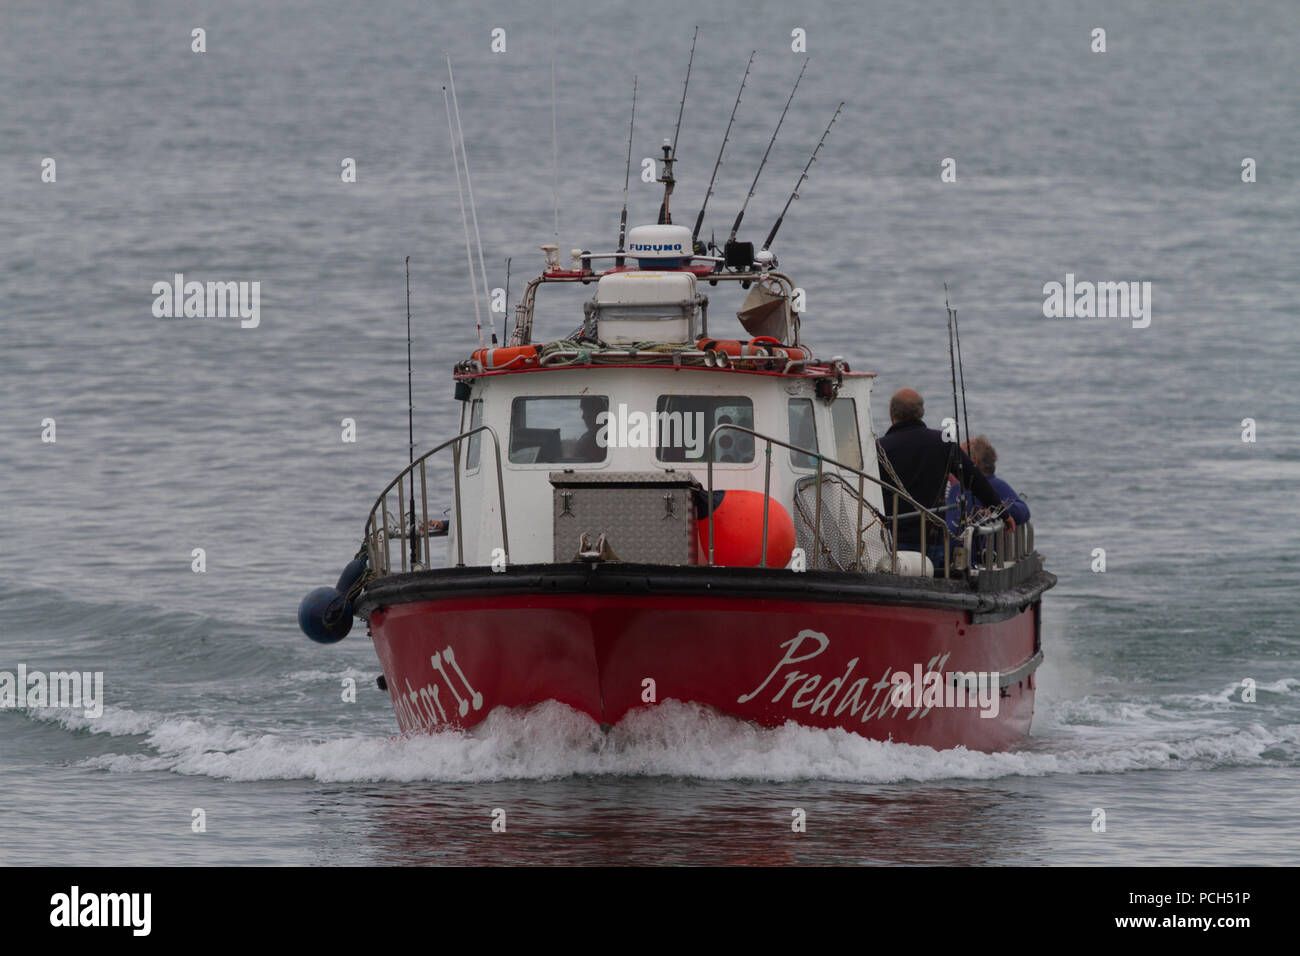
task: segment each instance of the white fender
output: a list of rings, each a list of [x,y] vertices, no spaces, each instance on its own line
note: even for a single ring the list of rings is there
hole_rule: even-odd
[[[932,562],[920,552],[910,551],[899,551],[897,573],[904,576],[911,576],[934,577],[934,568]],[[892,573],[892,564],[890,556],[885,556],[878,561],[874,570],[878,573]]]

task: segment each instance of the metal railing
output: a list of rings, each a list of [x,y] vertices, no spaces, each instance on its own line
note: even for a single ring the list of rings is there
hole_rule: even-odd
[[[371,510],[366,524],[365,537],[370,567],[376,575],[393,574],[390,547],[395,538],[400,543],[401,571],[416,570],[422,555],[424,567],[428,568],[430,528],[428,514],[426,460],[449,447],[453,447],[454,531],[457,547],[457,567],[464,567],[463,525],[460,486],[460,448],[464,441],[481,432],[486,432],[492,437],[498,490],[502,546],[506,561],[510,559],[499,440],[494,430],[489,425],[480,425],[456,436],[422,455],[401,472],[380,494]],[[396,535],[389,519],[388,496],[395,488],[398,501]],[[421,521],[417,525],[415,518],[416,476],[417,471]]]
[[[942,538],[944,577],[951,578],[954,539],[940,513],[922,505],[904,491],[861,470],[819,453],[732,423],[724,423],[715,427],[710,434],[707,453],[708,563],[713,567],[715,556],[714,503],[713,491],[714,439],[724,430],[738,431],[765,442],[764,493],[761,562],[760,566],[767,567],[767,545],[771,482],[772,446],[776,445],[816,460],[816,501],[813,523],[813,568],[819,559],[821,540],[821,512],[824,465],[857,475],[857,511],[854,571],[860,571],[863,551],[864,481],[870,481],[893,494],[889,549],[891,573],[898,574],[898,525],[900,520],[920,519],[922,555],[927,557],[928,525],[931,521]],[[1032,528],[1019,525],[1008,540],[1006,528],[999,523],[997,530],[988,525],[979,527],[985,546],[986,571],[1011,564],[1032,551]],[[899,499],[911,504],[917,510],[899,514]],[[972,555],[967,544],[966,555]],[[951,505],[937,510],[947,511]]]
[[[958,504],[929,510],[906,492],[875,476],[819,453],[736,424],[722,423],[711,431],[707,452],[708,565],[715,566],[714,450],[716,437],[726,429],[746,434],[765,443],[764,503],[760,567],[767,567],[767,537],[771,496],[772,445],[816,460],[812,560],[815,568],[821,553],[822,490],[826,465],[857,476],[854,571],[861,571],[865,547],[863,517],[869,507],[874,520],[885,517],[864,502],[864,481],[893,493],[889,547],[890,573],[898,574],[898,527],[900,520],[920,519],[922,548],[928,540],[927,528],[932,523],[943,540],[944,578],[951,578],[955,542],[965,548],[966,559],[957,570],[968,564],[974,570],[1001,570],[1034,552],[1032,524],[1019,525],[1010,533],[1000,521],[965,528],[959,536],[951,535],[942,514]],[[508,530],[499,439],[492,426],[481,425],[460,434],[420,456],[392,480],[379,495],[369,513],[364,536],[371,570],[378,576],[394,573],[390,545],[399,543],[401,573],[428,567],[430,538],[434,536],[428,518],[427,459],[451,446],[454,452],[452,468],[457,567],[465,567],[461,483],[461,444],[484,431],[492,437],[503,548],[505,560],[509,562]],[[976,535],[982,544],[983,568],[974,565]],[[899,513],[899,499],[913,506],[914,511]],[[394,511],[389,509],[389,497],[395,490],[398,504]],[[415,522],[417,488],[421,521]]]
[[[518,346],[532,343],[537,292],[542,285],[579,283],[585,285],[597,282],[606,273],[589,271],[575,272],[566,270],[556,274],[546,272],[530,280],[516,305],[514,326],[508,339],[507,346]],[[696,276],[698,281],[716,284],[720,281],[738,283],[747,288],[749,283],[766,279],[776,282],[782,289],[788,300],[793,300],[795,284],[787,275],[777,270],[750,270],[739,272],[718,271]],[[791,309],[788,335],[792,346],[800,346],[799,335],[800,329],[799,314]],[[605,258],[605,253],[586,256],[588,268],[592,258]],[[702,335],[707,335],[707,314],[703,319]],[[623,257],[636,258],[624,252]],[[612,252],[609,257],[620,255]],[[694,257],[702,260],[708,257]]]
[[[983,570],[1002,569],[1011,565],[1034,552],[1034,535],[1032,522],[1020,523],[1009,533],[1002,523],[986,522],[971,529],[972,544],[976,534],[978,534],[984,559]]]

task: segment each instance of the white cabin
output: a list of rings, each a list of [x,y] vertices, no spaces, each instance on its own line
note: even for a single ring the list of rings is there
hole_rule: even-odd
[[[735,424],[878,475],[870,405],[873,374],[845,372],[829,400],[818,396],[817,383],[836,379],[803,371],[786,374],[757,370],[700,366],[596,367],[584,365],[486,373],[468,378],[469,392],[462,409],[461,433],[486,424],[501,443],[502,478],[512,564],[551,562],[555,553],[551,473],[602,473],[689,472],[703,487],[708,485],[706,442],[718,424]],[[460,463],[465,564],[486,566],[501,543],[500,499],[490,437],[482,431],[464,442]],[[726,429],[715,437],[713,487],[764,492],[766,441]],[[772,445],[769,496],[793,515],[796,481],[817,475],[817,460],[786,448]],[[880,488],[870,481],[863,486],[864,499],[878,511],[884,510]],[[449,531],[449,563],[456,563],[460,528]],[[846,472],[844,478],[856,487],[857,477]],[[837,469],[822,465],[828,475]]]

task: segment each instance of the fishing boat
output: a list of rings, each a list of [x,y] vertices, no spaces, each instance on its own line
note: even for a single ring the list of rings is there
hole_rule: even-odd
[[[853,368],[844,357],[821,357],[803,330],[799,289],[770,250],[780,219],[760,248],[733,235],[721,246],[699,240],[702,207],[694,229],[672,221],[675,139],[663,146],[659,221],[623,231],[613,251],[577,250],[562,264],[557,242],[541,244],[545,264],[522,293],[506,340],[492,338],[453,368],[459,432],[411,461],[378,495],[366,517],[361,547],[336,586],[308,594],[298,616],[309,636],[326,643],[346,635],[354,616],[367,624],[402,733],[472,728],[495,710],[559,701],[608,729],[636,710],[678,700],[767,727],[793,723],[907,744],[992,751],[1012,747],[1029,733],[1041,648],[1041,595],[1054,584],[1026,524],[1008,531],[996,514],[970,517],[953,533],[941,508],[912,499],[879,454],[871,422],[873,372]],[[563,293],[575,301],[572,333],[551,341],[533,331],[540,298]],[[924,529],[925,552],[900,546],[908,521]]]

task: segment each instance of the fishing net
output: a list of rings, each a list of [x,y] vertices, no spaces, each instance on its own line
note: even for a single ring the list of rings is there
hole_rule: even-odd
[[[887,563],[892,551],[891,540],[884,516],[866,500],[861,501],[861,534],[858,533],[859,497],[855,487],[836,475],[823,475],[820,490],[821,503],[818,554],[814,555],[814,524],[817,520],[817,479],[812,475],[796,482],[794,519],[797,545],[808,555],[808,569],[872,572],[877,568],[882,560]]]

